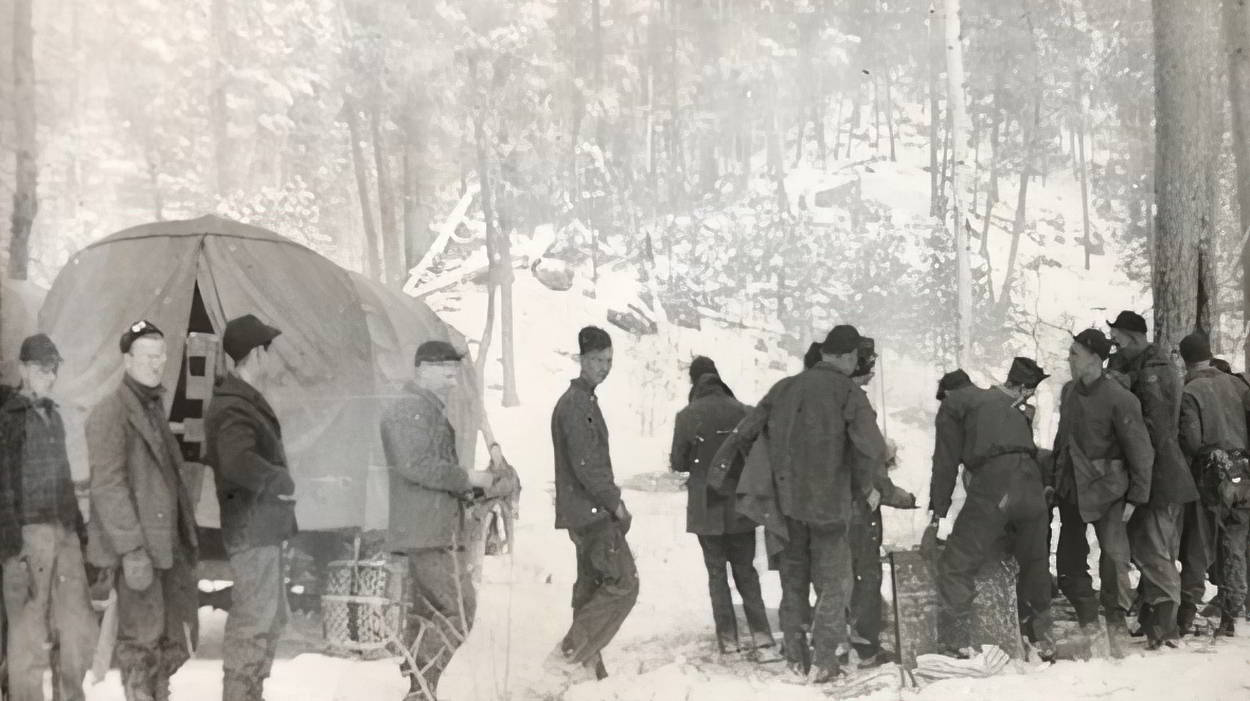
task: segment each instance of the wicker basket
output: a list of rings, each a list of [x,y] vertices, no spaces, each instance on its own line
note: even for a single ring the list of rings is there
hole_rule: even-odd
[[[324,637],[333,653],[374,658],[399,654],[393,644],[403,636],[408,606],[408,564],[404,558],[392,554],[365,560],[346,560],[329,562],[325,589],[321,598]]]

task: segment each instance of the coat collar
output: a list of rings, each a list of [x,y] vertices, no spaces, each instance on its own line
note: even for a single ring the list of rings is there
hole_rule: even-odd
[[[1188,383],[1197,379],[1213,378],[1225,375],[1222,371],[1215,367],[1207,366],[1188,370],[1186,373],[1185,382]]]
[[[253,405],[260,411],[276,423],[277,419],[276,414],[261,392],[253,386],[234,373],[228,373],[214,389],[214,395],[236,397]]]
[[[0,406],[0,411],[16,413],[25,411],[34,407],[36,402],[20,391],[14,391]],[[56,410],[59,406],[51,398],[43,397],[38,402],[42,404],[50,411]]]
[[[445,407],[445,402],[434,393],[422,387],[414,381],[411,380],[404,384],[404,391],[409,394],[422,399],[439,407],[440,409]]]
[[[590,384],[590,382],[579,376],[571,381],[571,386],[589,394],[595,397],[595,392],[596,388]]]
[[[118,388],[117,393],[126,409],[128,421],[135,429],[148,445],[154,456],[159,460],[167,453],[163,438],[151,424],[148,412],[143,403],[147,398],[142,399],[133,385],[137,385],[128,379]],[[151,392],[148,397],[154,396],[159,402],[160,392]],[[161,413],[164,417],[164,408],[162,404]],[[146,389],[163,390],[158,388],[145,388]]]

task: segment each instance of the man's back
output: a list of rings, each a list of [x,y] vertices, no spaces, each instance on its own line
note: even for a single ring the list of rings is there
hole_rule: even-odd
[[[777,394],[768,425],[775,481],[781,510],[788,517],[815,524],[848,522],[851,518],[852,488],[865,495],[871,488],[873,476],[884,461],[885,447],[866,396],[848,376],[837,371],[832,365],[823,362],[787,381]],[[852,456],[851,451],[859,451],[859,456]]]
[[[1191,457],[1200,453],[1203,449],[1220,448],[1227,450],[1245,450],[1248,444],[1247,427],[1247,411],[1250,407],[1250,387],[1233,376],[1209,367],[1191,371],[1187,374],[1182,401],[1182,445]]]

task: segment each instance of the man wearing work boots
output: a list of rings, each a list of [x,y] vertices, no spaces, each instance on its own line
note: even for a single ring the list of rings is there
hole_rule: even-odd
[[[1130,554],[1126,525],[1135,510],[1149,501],[1154,454],[1137,399],[1118,382],[1105,374],[1103,364],[1110,354],[1111,343],[1098,329],[1086,329],[1075,337],[1069,349],[1069,367],[1073,378],[1061,392],[1060,421],[1055,441],[1053,471],[1044,482],[1052,489],[1059,508],[1061,525],[1056,555],[1059,587],[1073,605],[1083,630],[1097,623],[1099,598],[1106,618],[1112,654],[1121,655],[1128,638],[1125,617],[1131,605]],[[1096,596],[1088,569],[1087,525],[1093,524],[1100,548],[1100,595]]]
[[[168,424],[162,384],[167,360],[165,336],[152,322],[140,321],[129,327],[119,341],[126,372],[121,383],[92,410],[86,426],[90,471],[91,516],[88,523],[88,558],[95,566],[115,572],[118,622],[116,656],[127,701],[168,701],[170,677],[188,660],[198,640],[198,591],[195,573],[197,554],[194,507],[181,475],[181,449]]]
[[[54,699],[83,701],[83,677],[90,666],[98,630],[91,606],[82,555],[84,523],[76,500],[66,448],[64,424],[56,404],[49,397],[62,358],[51,340],[42,333],[24,339],[19,353],[21,387],[0,405],[0,560],[3,564],[4,606],[8,620],[8,691],[12,701],[43,701],[43,670],[50,667]]]
[[[639,581],[634,559],[625,538],[633,520],[614,478],[607,429],[595,389],[605,381],[612,369],[613,349],[609,334],[594,326],[582,328],[578,335],[580,373],[555,405],[551,425],[555,464],[556,528],[567,530],[576,550],[577,576],[572,595],[573,620],[568,631],[545,665],[572,681],[606,678],[601,652],[615,635],[637,601]]]
[[[441,675],[472,629],[477,603],[473,574],[466,548],[464,506],[476,494],[489,492],[502,472],[463,469],[457,453],[455,433],[445,409],[461,373],[462,354],[446,341],[427,341],[418,348],[414,359],[414,379],[404,387],[403,394],[383,411],[380,431],[389,469],[389,523],[386,547],[391,552],[405,556],[409,564],[411,602],[403,635],[408,654],[400,668],[409,679],[410,691],[405,701],[435,701]],[[490,446],[493,467],[505,464],[498,445]]]
[[[1181,554],[1183,594],[1179,625],[1183,634],[1191,630],[1197,607],[1201,605],[1208,569],[1219,586],[1218,601],[1222,610],[1218,634],[1230,636],[1234,634],[1236,618],[1242,615],[1246,597],[1246,544],[1250,513],[1246,492],[1250,485],[1250,473],[1247,469],[1247,414],[1250,410],[1250,388],[1235,377],[1212,367],[1209,343],[1202,333],[1193,333],[1181,340],[1180,350],[1187,367],[1186,383],[1182,397],[1180,429],[1181,446],[1193,464],[1202,500],[1186,505],[1185,532]]]
[[[743,422],[736,430],[732,444],[747,446],[766,430],[769,437],[769,455],[780,513],[784,516],[789,538],[779,558],[782,593],[779,614],[788,665],[811,683],[826,683],[836,678],[840,672],[839,655],[848,649],[846,618],[853,584],[849,535],[854,499],[863,499],[871,512],[880,504],[880,494],[872,484],[885,459],[885,445],[865,394],[850,377],[857,368],[861,338],[854,326],[836,326],[821,345],[822,360],[813,367],[777,383],[759,404],[768,410],[751,413],[760,420]],[[725,470],[726,459],[718,454],[713,470]],[[818,594],[814,611],[810,599],[813,587]]]
[[[755,656],[759,648],[770,648],[774,643],[754,561],[756,549],[756,524],[737,512],[736,475],[731,476],[724,485],[725,496],[707,485],[708,469],[717,450],[747,412],[746,407],[732,397],[718,375],[707,371],[696,380],[691,402],[676,415],[670,462],[671,470],[688,474],[687,532],[697,535],[709,580],[709,590],[718,646],[722,653],[735,653],[742,649]],[[745,647],[741,647],[734,606],[729,587],[727,567],[732,573],[734,582],[743,602],[743,608],[750,630],[750,639]]]
[[[934,509],[930,529],[935,529],[937,520],[946,516],[961,462],[967,472],[967,498],[956,519],[938,564],[937,586],[941,602],[939,632],[943,647],[951,654],[963,658],[973,655],[970,625],[977,573],[988,560],[1002,555],[997,545],[1006,537],[1009,551],[1019,564],[1017,590],[1023,626],[1044,659],[1053,656],[1047,538],[1049,516],[1042,476],[1037,462],[1030,408],[1026,403],[1042,380],[1048,377],[1032,359],[1017,356],[1013,361],[1004,383],[986,390],[977,390],[975,399],[947,409],[947,419],[939,423],[930,493]]]
[[[234,578],[223,646],[223,701],[259,701],[288,615],[282,543],[296,534],[294,484],[286,459],[279,418],[261,392],[279,360],[269,349],[281,332],[250,314],[228,321],[221,344],[234,365],[214,389],[205,417],[206,445],[205,463],[213,469],[221,516],[221,531]]]
[[[1139,314],[1125,310],[1109,325],[1112,342],[1119,349],[1108,360],[1108,370],[1125,376],[1129,388],[1139,401],[1154,453],[1149,503],[1136,510],[1127,527],[1132,558],[1141,573],[1138,592],[1141,605],[1138,620],[1152,650],[1165,645],[1175,647],[1179,636],[1176,624],[1178,607],[1181,601],[1181,580],[1175,565],[1179,552],[1184,505],[1195,501],[1198,495],[1186,461],[1179,446],[1178,433],[1181,381],[1167,353],[1147,340],[1146,322]]]

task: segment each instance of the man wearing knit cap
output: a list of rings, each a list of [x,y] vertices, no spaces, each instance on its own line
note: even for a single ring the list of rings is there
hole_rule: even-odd
[[[953,391],[975,387],[966,372],[961,369],[957,369],[947,373],[939,380],[936,396],[937,401],[941,402],[945,400],[949,394]]]
[[[77,503],[66,449],[64,424],[57,406],[49,397],[62,358],[49,336],[39,334],[25,338],[19,351],[21,387],[0,405],[0,561],[3,565],[4,606],[8,619],[8,687],[12,700],[43,701],[43,670],[50,667],[54,698],[76,701],[84,699],[82,681],[91,664],[98,628],[91,606],[83,563],[82,542],[84,523]],[[56,641],[56,654],[49,656],[48,640]]]
[[[815,684],[831,681],[840,673],[840,655],[848,649],[846,613],[852,589],[851,560],[848,531],[856,498],[864,500],[870,510],[876,510],[881,495],[874,487],[874,477],[884,468],[885,445],[866,396],[851,378],[859,362],[860,334],[853,326],[836,326],[821,345],[822,359],[814,367],[777,383],[760,403],[768,412],[752,412],[726,443],[736,451],[747,449],[766,430],[779,512],[784,516],[789,537],[780,558],[782,593],[779,615],[789,667]],[[721,446],[711,470],[722,473],[731,469],[730,451]],[[814,587],[819,594],[814,612],[809,599]]]
[[[969,657],[976,642],[969,637],[975,577],[987,560],[998,553],[998,544],[1005,539],[1019,566],[1017,589],[1023,619],[1021,624],[1045,658],[1054,654],[1050,612],[1051,586],[1049,574],[1047,539],[1049,519],[1028,400],[1048,375],[1030,358],[1018,357],[1014,359],[1004,383],[986,390],[966,390],[970,400],[944,403],[939,422],[930,493],[934,509],[929,530],[935,530],[938,519],[946,517],[960,463],[971,476],[967,483],[967,498],[957,518],[939,562],[937,584],[941,602],[939,634],[946,651],[960,657]]]
[[[206,446],[205,463],[213,469],[221,516],[222,536],[233,574],[230,609],[226,623],[223,650],[223,701],[243,701],[260,698],[288,614],[282,550],[284,542],[296,534],[294,482],[287,463],[278,416],[261,392],[275,372],[278,361],[270,346],[282,333],[250,314],[228,321],[222,339],[223,349],[232,362],[232,368],[216,385],[205,416]]]
[[[1068,360],[1072,378],[1062,389],[1059,426],[1054,445],[1054,463],[1043,483],[1058,503],[1061,525],[1057,553],[1058,586],[1074,607],[1082,630],[1094,633],[1100,600],[1114,654],[1119,655],[1127,643],[1126,615],[1132,603],[1129,575],[1130,553],[1126,525],[1135,510],[1149,502],[1154,455],[1138,400],[1120,384],[1106,375],[1103,364],[1110,355],[1111,342],[1098,329],[1087,329],[1072,338]],[[1097,598],[1088,571],[1087,525],[1093,524],[1100,548],[1099,566],[1101,590]]]
[[[1154,452],[1150,498],[1144,507],[1136,510],[1127,527],[1133,560],[1141,573],[1138,592],[1141,606],[1138,618],[1142,632],[1148,637],[1147,649],[1156,649],[1164,645],[1174,647],[1179,636],[1176,624],[1178,607],[1181,602],[1181,581],[1175,565],[1179,552],[1184,505],[1196,501],[1198,495],[1178,438],[1178,409],[1180,404],[1181,380],[1167,352],[1147,339],[1146,322],[1139,314],[1125,310],[1108,323],[1113,344],[1119,349],[1108,360],[1108,369],[1127,378],[1129,389],[1138,399]]]
[[[607,427],[595,391],[608,377],[614,360],[611,337],[603,329],[592,326],[583,328],[578,335],[580,373],[554,407],[551,426],[555,461],[556,529],[566,529],[577,553],[577,574],[572,596],[573,620],[568,631],[549,658],[546,666],[567,676],[571,682],[607,677],[601,654],[617,632],[638,599],[639,583],[635,562],[625,538],[633,520],[614,478]]]
[[[1209,568],[1218,582],[1221,617],[1218,634],[1230,636],[1234,634],[1236,618],[1243,615],[1246,596],[1246,550],[1247,530],[1250,526],[1250,509],[1244,493],[1250,483],[1247,455],[1247,414],[1250,410],[1250,388],[1236,378],[1211,366],[1212,356],[1206,334],[1194,333],[1181,340],[1180,351],[1188,369],[1181,402],[1180,439],[1182,449],[1191,461],[1200,486],[1201,500],[1186,506],[1184,531],[1180,556],[1182,564],[1182,602],[1179,619],[1182,634],[1190,631],[1197,607],[1201,605],[1205,587],[1205,576]]]
[[[182,459],[180,447],[168,424],[162,381],[167,361],[164,333],[149,321],[139,321],[127,328],[119,341],[125,372],[122,382],[91,411],[86,428],[90,473],[91,515],[88,524],[88,559],[97,567],[115,572],[118,620],[116,654],[126,701],[169,700],[169,679],[189,658],[198,638],[198,590],[195,574],[197,547],[194,505],[182,478]]]
[[[733,391],[725,384],[715,363],[711,358],[700,355],[692,359],[689,369],[689,373],[691,385],[688,401],[693,401],[696,393],[696,386],[701,378],[707,375],[714,375],[727,396],[735,398]]]

